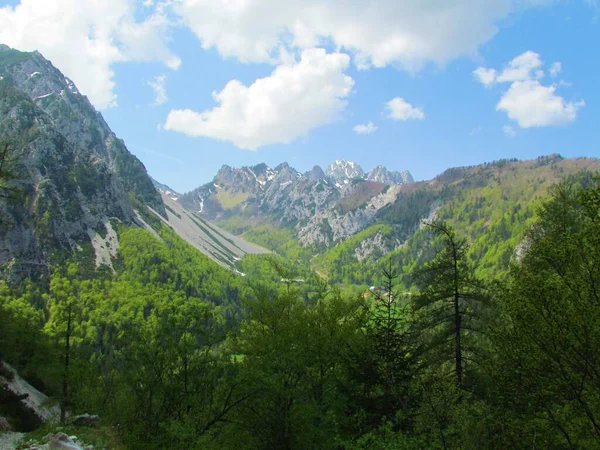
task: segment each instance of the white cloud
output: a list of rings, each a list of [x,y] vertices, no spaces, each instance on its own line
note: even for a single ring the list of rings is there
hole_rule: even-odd
[[[550,70],[550,74],[552,77],[556,77],[562,70],[562,64],[559,62],[554,62],[551,67]]]
[[[489,69],[482,67],[478,67],[473,73],[480,82],[486,86],[493,84],[496,80],[497,73],[495,69]]]
[[[488,86],[493,83],[510,83],[508,90],[504,92],[500,100],[496,106],[496,110],[503,111],[522,128],[554,126],[564,125],[572,122],[576,119],[579,108],[585,105],[584,101],[568,101],[556,93],[557,85],[543,85],[540,80],[544,77],[543,64],[539,54],[531,51],[527,51],[510,61],[505,69],[496,77],[496,70],[480,67],[473,72],[483,85]],[[555,62],[550,69],[550,74],[555,77],[562,68],[560,62]],[[504,133],[510,136],[512,132],[508,131],[510,127],[504,127]],[[568,85],[561,81],[559,85]]]
[[[174,69],[179,66],[180,60],[171,53],[167,45],[170,24],[164,13],[156,9],[143,21],[136,20],[136,0],[104,0],[100,1],[66,0],[22,0],[16,7],[6,6],[0,9],[0,42],[23,51],[38,50],[64,73],[75,82],[82,93],[86,94],[97,108],[102,109],[117,105],[113,67],[114,63],[130,61],[159,61]]]
[[[421,120],[425,118],[425,114],[422,108],[414,107],[409,103],[400,97],[397,97],[386,103],[385,109],[387,112],[387,117],[396,120],[401,120],[405,121],[410,119]]]
[[[498,76],[496,80],[498,82],[508,82],[528,80],[534,76],[537,78],[541,78],[543,76],[543,72],[538,69],[543,66],[539,54],[531,51],[526,51],[526,52],[518,56],[508,63],[508,67],[503,70]]]
[[[504,125],[506,126],[503,126],[502,130],[505,135],[509,137],[513,137],[517,135],[515,128],[509,125]]]
[[[556,86],[542,86],[538,80],[515,81],[498,103],[495,109],[505,111],[510,119],[517,121],[521,128],[552,126],[568,124],[576,119],[578,109],[584,105],[584,101],[574,102],[569,102],[555,93]]]
[[[153,103],[154,106],[159,106],[167,102],[168,98],[165,85],[167,76],[163,74],[155,77],[151,80],[146,83],[153,89],[155,95],[155,99]]]
[[[429,62],[443,64],[461,55],[475,53],[480,45],[488,41],[496,34],[498,21],[516,9],[539,3],[544,0],[488,0],[484,1],[462,0],[380,0],[376,2],[351,0],[181,0],[173,7],[199,39],[203,48],[215,48],[223,57],[233,57],[244,62],[278,62],[281,49],[302,49],[315,47],[324,42],[332,43],[335,48],[353,53],[358,68],[381,67],[393,64],[412,71]]]
[[[370,120],[367,124],[359,124],[354,126],[353,129],[356,134],[370,134],[374,132],[378,129],[378,127],[374,125]]]
[[[241,148],[253,150],[265,145],[277,143],[289,143],[313,129],[336,119],[345,108],[347,103],[344,99],[348,96],[354,85],[352,78],[344,74],[350,63],[348,55],[339,53],[327,54],[324,49],[309,49],[302,52],[301,61],[278,66],[270,76],[256,80],[252,85],[246,86],[236,80],[229,81],[221,92],[213,92],[213,97],[218,106],[201,112],[196,112],[189,109],[181,110],[171,110],[163,128],[184,133],[190,136],[204,136],[231,142]]]

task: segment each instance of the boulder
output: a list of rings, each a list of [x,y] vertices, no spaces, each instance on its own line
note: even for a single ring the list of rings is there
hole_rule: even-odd
[[[100,420],[98,415],[91,415],[86,413],[81,415],[75,416],[71,419],[71,423],[74,425],[81,426],[94,426],[98,424],[99,420]]]
[[[69,437],[69,436],[62,432],[55,433],[57,434],[49,436],[49,449],[56,450],[84,450],[76,442],[77,438],[74,436]]]

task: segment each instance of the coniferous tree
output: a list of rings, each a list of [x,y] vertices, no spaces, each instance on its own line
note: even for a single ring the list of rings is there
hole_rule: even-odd
[[[441,240],[442,247],[432,260],[426,263],[414,273],[414,281],[419,290],[413,301],[414,310],[420,315],[418,325],[425,338],[424,352],[432,352],[443,361],[452,361],[454,374],[458,387],[463,385],[465,358],[471,358],[474,349],[471,342],[465,342],[474,333],[482,331],[481,317],[483,307],[487,301],[487,295],[481,282],[474,276],[473,269],[467,258],[468,245],[465,239],[457,237],[453,229],[443,221],[433,221],[427,225]]]

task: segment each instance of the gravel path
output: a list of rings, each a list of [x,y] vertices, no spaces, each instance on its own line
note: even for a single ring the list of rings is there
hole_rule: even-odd
[[[4,432],[0,434],[0,450],[14,450],[16,447],[16,443],[20,440],[24,433],[12,432]]]

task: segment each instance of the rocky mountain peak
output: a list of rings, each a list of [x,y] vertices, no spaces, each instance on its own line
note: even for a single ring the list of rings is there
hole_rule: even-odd
[[[327,167],[326,174],[340,184],[346,184],[353,179],[358,178],[363,178],[365,174],[362,168],[356,162],[339,159],[332,163]]]
[[[305,175],[308,179],[315,181],[321,180],[326,178],[326,174],[325,173],[320,166],[316,165],[311,169],[311,170],[306,172]]]
[[[379,165],[367,174],[366,178],[367,180],[379,182],[387,184],[407,184],[415,181],[412,176],[408,170],[403,170],[402,172],[396,171],[389,171],[385,166]]]

